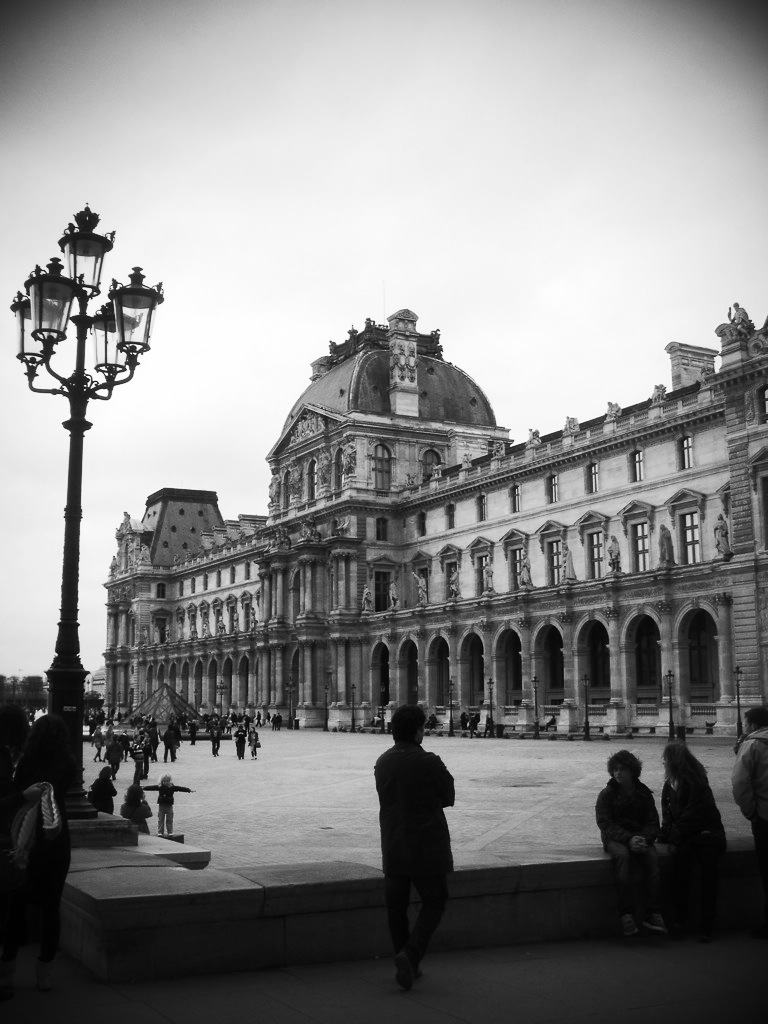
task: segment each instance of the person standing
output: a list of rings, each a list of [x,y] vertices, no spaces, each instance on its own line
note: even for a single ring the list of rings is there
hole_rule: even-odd
[[[164,747],[164,763],[167,763],[169,754],[173,763],[176,759],[176,738],[172,722],[170,722],[163,734],[162,739]]]
[[[210,726],[211,753],[213,757],[218,757],[221,740],[221,728],[218,719],[213,719]]]
[[[651,790],[640,781],[642,762],[630,751],[620,749],[608,759],[607,770],[610,777],[607,785],[598,796],[596,804],[596,818],[604,849],[611,855],[618,898],[621,927],[625,939],[639,935],[633,897],[633,880],[635,876],[642,876],[645,892],[645,910],[643,926],[648,932],[665,934],[667,930],[660,912],[660,870],[655,841],[660,829],[659,816]]]
[[[708,781],[706,770],[684,742],[671,742],[665,747],[663,753],[665,780],[661,795],[662,825],[657,841],[667,844],[672,859],[672,899],[674,910],[673,933],[680,934],[686,921],[693,866],[698,863],[700,871],[700,916],[698,934],[699,940],[706,943],[711,942],[718,890],[718,862],[726,848],[725,830]]]
[[[736,760],[732,773],[732,789],[734,798],[742,813],[750,822],[765,900],[763,923],[752,931],[753,937],[768,938],[768,708],[756,707],[746,710],[744,732],[736,751]]]
[[[388,925],[395,953],[394,961],[396,982],[407,991],[421,974],[420,965],[432,936],[442,917],[448,898],[447,876],[453,869],[450,835],[443,808],[455,805],[454,779],[438,755],[422,750],[426,714],[419,706],[404,705],[393,713],[391,723],[394,745],[376,760],[374,772],[380,807],[379,817]],[[411,930],[407,918],[412,884],[421,900],[421,907]]]
[[[198,726],[196,721],[192,720],[189,725],[190,746],[196,745],[196,738]]]
[[[242,723],[238,723],[234,735],[235,746],[237,759],[243,760],[247,737],[246,731]]]
[[[174,785],[170,774],[164,774],[159,784],[144,787],[145,792],[158,791],[158,836],[163,836],[165,830],[168,836],[173,836],[174,802],[174,794],[178,792],[192,793],[194,791],[186,787]]]
[[[97,811],[112,815],[114,811],[114,797],[118,794],[113,783],[112,769],[108,766],[101,769],[98,776],[91,785],[87,795],[90,802]]]
[[[38,990],[49,991],[52,987],[52,964],[58,950],[60,934],[60,903],[71,859],[70,838],[65,805],[66,792],[76,777],[76,764],[70,748],[68,730],[61,716],[50,713],[38,719],[32,726],[16,770],[14,782],[18,789],[24,790],[34,784],[45,784],[40,811],[37,816],[27,863],[27,879],[25,885],[10,895],[3,934],[3,949],[0,961],[0,974],[11,973],[25,932],[27,903],[37,903],[39,910],[39,932],[40,954],[35,966]]]

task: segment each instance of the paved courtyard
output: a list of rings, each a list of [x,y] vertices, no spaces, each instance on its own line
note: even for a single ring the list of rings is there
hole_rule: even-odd
[[[379,867],[378,806],[373,777],[374,760],[393,742],[388,735],[260,730],[262,746],[257,761],[238,761],[232,741],[223,741],[219,758],[212,758],[208,740],[183,744],[175,764],[159,762],[151,765],[149,783],[156,783],[166,769],[176,783],[196,790],[176,797],[176,831],[184,833],[186,843],[211,850],[214,867],[279,863],[347,860]],[[457,865],[499,858],[521,862],[572,858],[574,849],[600,850],[594,817],[595,798],[607,779],[606,761],[611,752],[628,746],[644,763],[643,779],[659,798],[663,779],[661,760],[664,738],[583,742],[449,738],[425,737],[424,747],[439,753],[456,780],[456,806],[447,812]],[[750,835],[749,828],[732,801],[729,781],[733,757],[732,740],[694,737],[689,745],[706,767],[729,836]],[[116,812],[133,774],[132,763],[122,765],[117,782]],[[84,751],[86,789],[102,765],[92,762],[93,752],[86,743]],[[155,809],[156,794],[148,793],[149,804]]]

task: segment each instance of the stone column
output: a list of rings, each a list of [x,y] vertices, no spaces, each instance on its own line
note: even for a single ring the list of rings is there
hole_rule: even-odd
[[[277,707],[282,707],[285,702],[284,658],[285,645],[281,644],[276,644],[271,647],[274,670],[274,702]]]
[[[347,700],[347,660],[346,656],[347,648],[347,642],[343,637],[338,637],[333,640],[334,647],[336,690],[334,699],[337,704],[346,704]]]
[[[422,690],[421,697],[426,708],[434,707],[436,705],[434,680],[432,679],[427,671],[426,658],[426,631],[421,625],[416,632],[418,670],[422,681]]]
[[[266,625],[269,621],[271,617],[271,606],[272,598],[271,575],[268,573],[260,573],[259,577],[261,584],[261,608],[262,622]]]
[[[344,566],[347,574],[346,592],[348,596],[346,600],[345,608],[352,609],[359,608],[358,599],[358,556],[356,552],[353,552],[348,555],[348,565]]]
[[[308,615],[313,615],[314,611],[315,563],[315,559],[308,559],[305,564],[305,613]]]
[[[347,566],[347,556],[343,555],[338,558],[337,565],[337,585],[338,589],[337,600],[337,607],[341,610],[346,610],[350,607],[348,591]]]
[[[733,597],[727,593],[717,593],[715,599],[718,609],[718,632],[717,636],[718,652],[719,698],[718,703],[729,704],[735,700],[733,651],[732,614]]]
[[[285,568],[281,566],[275,570],[276,580],[276,589],[275,618],[279,621],[285,618]]]
[[[313,646],[311,641],[299,645],[302,649],[301,654],[302,669],[301,674],[301,679],[300,700],[302,704],[312,704],[312,688]]]
[[[521,669],[523,696],[518,713],[518,727],[533,728],[535,716],[533,687],[532,680],[535,673],[535,668],[532,656],[531,643],[531,632],[532,622],[531,618],[524,616],[517,619],[521,648]]]

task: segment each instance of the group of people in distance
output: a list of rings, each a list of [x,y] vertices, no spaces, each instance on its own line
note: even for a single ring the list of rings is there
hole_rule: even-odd
[[[688,924],[688,907],[694,864],[699,866],[699,909],[697,931],[700,941],[711,942],[717,901],[719,860],[726,849],[726,835],[705,769],[683,740],[666,744],[662,754],[665,776],[661,797],[661,818],[652,791],[641,781],[642,761],[629,750],[618,750],[607,759],[609,781],[597,798],[595,814],[604,848],[612,860],[622,933],[628,940],[640,934],[641,927],[648,933],[682,935]],[[453,868],[450,836],[444,810],[455,803],[454,779],[439,756],[422,749],[426,717],[421,707],[405,705],[394,712],[391,723],[394,744],[375,763],[388,926],[394,951],[395,980],[406,992],[422,974],[420,964],[448,901],[447,877]],[[765,900],[762,923],[751,932],[757,938],[768,938],[768,708],[758,707],[746,712],[746,725],[737,745],[731,783],[735,801],[751,825]],[[664,843],[671,862],[669,901],[673,915],[668,929],[661,912],[661,874],[656,843]],[[422,903],[411,928],[408,917],[411,885]],[[642,882],[642,905],[636,906],[636,882]]]

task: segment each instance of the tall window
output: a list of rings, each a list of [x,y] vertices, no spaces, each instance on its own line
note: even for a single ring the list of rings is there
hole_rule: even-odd
[[[759,422],[764,423],[768,422],[768,386],[760,388],[757,394],[757,411]]]
[[[374,611],[378,612],[388,610],[389,602],[390,573],[385,571],[376,571],[374,574]]]
[[[251,580],[251,564],[250,560],[246,560],[244,564],[244,580]]]
[[[630,453],[630,476],[632,482],[640,482],[645,479],[644,464],[644,454],[642,450],[637,449]]]
[[[485,494],[481,494],[477,496],[477,520],[481,522],[486,520],[487,516],[487,498]]]
[[[425,452],[422,459],[422,480],[427,481],[432,477],[435,467],[440,464],[441,459],[437,451],[429,449]]]
[[[547,503],[557,503],[558,499],[558,476],[555,474],[551,474],[546,478],[545,485],[545,495]]]
[[[183,579],[179,581],[179,597],[184,597],[184,592],[185,582]]]
[[[585,475],[586,492],[591,494],[593,493],[597,493],[599,489],[599,467],[597,463],[593,462],[587,465]]]
[[[604,534],[600,531],[596,531],[587,534],[587,549],[590,578],[595,579],[603,578],[604,572]]]
[[[230,583],[235,583],[236,581],[236,570],[235,566],[231,566],[230,569]]]
[[[426,512],[422,511],[417,514],[417,531],[418,535],[422,537],[426,535],[426,521],[427,519]]]
[[[632,524],[630,529],[632,565],[633,571],[641,572],[650,569],[650,542],[649,525],[647,521]]]
[[[208,588],[209,582],[209,578],[208,573],[204,573],[203,576],[203,590],[207,590]]]
[[[375,522],[375,535],[377,541],[388,541],[388,519],[385,517],[378,517]]]
[[[217,570],[216,575],[216,588],[221,587],[222,581],[222,574],[221,570]]]
[[[445,511],[446,517],[446,529],[455,529],[455,506],[453,503],[449,503],[446,507]]]
[[[196,590],[196,578],[192,577],[190,581],[190,588],[191,594],[195,594]]]
[[[562,562],[562,542],[558,539],[548,541],[546,546],[547,560],[548,585],[553,586],[557,585],[561,582]]]
[[[693,464],[692,455],[692,450],[693,440],[691,436],[685,436],[678,441],[678,469],[685,470],[691,469]]]
[[[374,448],[373,463],[373,470],[374,488],[379,491],[389,491],[391,484],[391,454],[386,446],[379,444]]]
[[[307,499],[311,501],[315,500],[317,488],[317,464],[315,460],[310,460],[307,467]]]
[[[510,490],[510,511],[513,513],[518,513],[521,509],[521,503],[520,484],[513,484]]]
[[[681,545],[685,564],[695,564],[701,561],[699,517],[698,512],[691,512],[681,515]]]
[[[158,583],[157,586],[156,595],[158,599],[164,599],[166,596],[166,587],[165,583]]]

